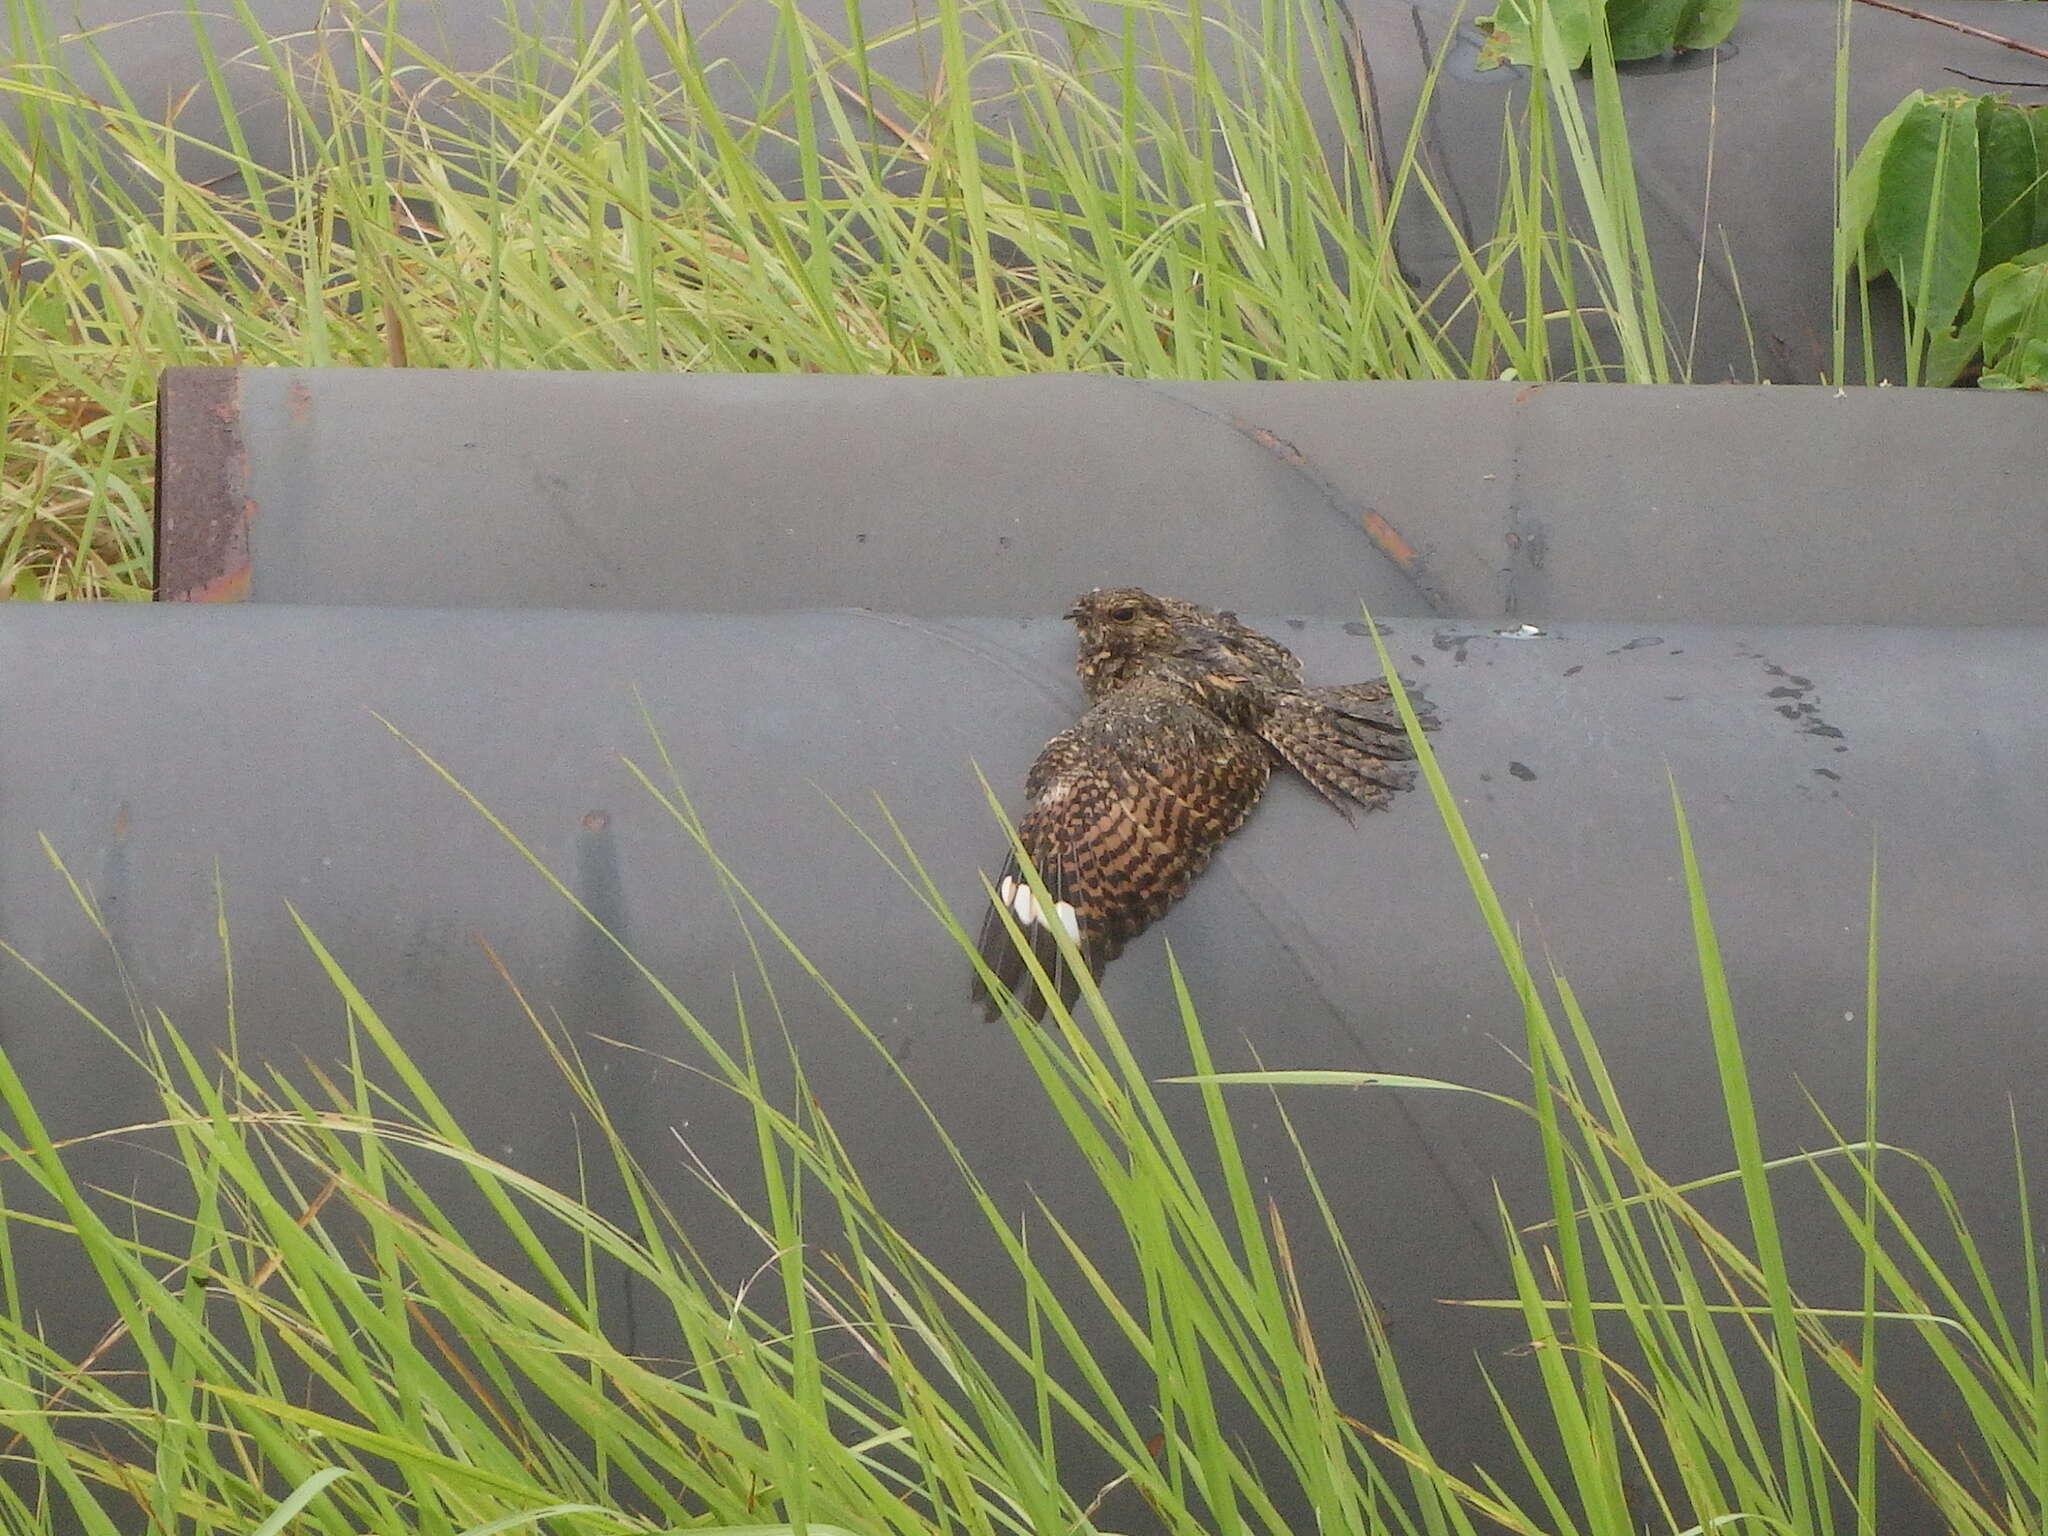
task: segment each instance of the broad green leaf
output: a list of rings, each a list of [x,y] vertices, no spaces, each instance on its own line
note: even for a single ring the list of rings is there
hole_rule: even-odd
[[[2033,243],[2036,191],[2040,175],[2037,146],[2031,124],[2032,114],[2009,102],[1988,95],[1979,100],[1977,117],[1983,233],[1979,261],[1980,270],[2006,262]]]
[[[2025,109],[2027,119],[2035,144],[2036,162],[2042,173],[2034,188],[2034,223],[2032,241],[2037,244],[2048,242],[2048,107],[2032,106]]]
[[[1497,67],[1500,63],[1532,64],[1536,55],[1532,37],[1534,26],[1547,25],[1555,29],[1565,54],[1575,68],[1583,64],[1590,54],[1595,0],[1502,0],[1494,14],[1480,18],[1478,25],[1487,36],[1479,60],[1480,68]]]
[[[1670,50],[1688,9],[1688,0],[1607,0],[1607,18],[1614,57],[1619,61],[1658,57]]]
[[[1881,255],[1866,238],[1878,198],[1880,174],[1885,155],[1902,120],[1927,98],[1921,91],[1913,91],[1874,127],[1846,177],[1842,193],[1841,221],[1843,237],[1840,243],[1838,279],[1845,275],[1848,263],[1859,250],[1868,252],[1865,259],[1865,274],[1875,277],[1885,270]]]
[[[1986,372],[1979,380],[1979,388],[2048,391],[2048,339],[2031,339],[2019,349],[2010,366],[2010,371]]]
[[[1680,19],[1680,23],[1672,39],[1674,46],[1687,49],[1703,49],[1716,47],[1730,36],[1740,16],[1741,0],[1693,0]]]
[[[1873,224],[1880,252],[1920,325],[1930,332],[1946,331],[1952,324],[1977,274],[1982,235],[1975,99],[1958,92],[1946,92],[1916,104],[1898,124],[1883,158]]]
[[[1987,372],[2022,381],[2030,371],[2025,360],[2028,348],[2048,344],[2048,246],[2024,253],[2020,260],[1995,267],[1980,278],[1974,289],[1974,318],[1981,332]]]
[[[1979,356],[1982,344],[1976,325],[1972,320],[1957,329],[1931,332],[1927,338],[1926,358],[1919,382],[1925,387],[1944,388],[1955,384],[1969,364]]]
[[[1477,60],[1477,67],[1481,70],[1497,68],[1505,64],[1529,65],[1534,58],[1529,39],[1529,16],[1524,0],[1501,0],[1498,8],[1490,14],[1477,18],[1476,24],[1484,39]]]

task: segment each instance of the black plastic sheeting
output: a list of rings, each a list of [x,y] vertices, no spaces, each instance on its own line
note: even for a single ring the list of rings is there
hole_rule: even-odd
[[[2037,398],[2019,394],[1699,386],[1653,390],[1500,384],[1194,384],[1054,376],[994,380],[176,369],[166,374],[159,521],[160,594],[303,603],[765,611],[854,605],[924,614],[1058,612],[1085,587],[1133,582],[1249,610],[1295,608],[1507,622],[1596,619],[1708,623],[2022,624],[2048,622],[2048,443]]]
[[[884,837],[880,795],[970,923],[1001,846],[973,765],[1016,807],[1024,766],[1078,706],[1068,627],[1050,619],[945,621],[840,611],[766,617],[408,611],[252,605],[90,609],[0,607],[11,694],[0,724],[0,935],[115,1022],[129,1007],[105,948],[45,862],[41,833],[95,891],[138,996],[208,1046],[224,1040],[214,870],[227,891],[243,1052],[288,1066],[343,1056],[343,1012],[289,922],[293,903],[424,1063],[479,1145],[543,1179],[573,1188],[578,1146],[568,1097],[476,940],[503,957],[537,1008],[557,1010],[595,1066],[614,1118],[734,1284],[765,1257],[697,1189],[678,1135],[743,1186],[751,1142],[724,1095],[689,1072],[595,1038],[689,1059],[685,1035],[604,941],[370,712],[386,715],[476,792],[715,1029],[732,1038],[734,976],[761,1009],[753,963],[709,868],[620,761],[657,768],[652,721],[723,856],[900,1059],[1010,1209],[1042,1195],[1116,1274],[1117,1239],[1007,1035],[972,1010],[964,958],[846,819]],[[1646,1142],[1681,1179],[1728,1166],[1669,803],[1668,770],[1692,816],[1772,1154],[1825,1143],[1803,1095],[1854,1121],[1861,1104],[1864,914],[1873,853],[1883,865],[1883,1133],[1937,1161],[1966,1198],[1994,1275],[2019,1272],[2009,1108],[2035,1165],[2045,1156],[2048,822],[2048,631],[1567,625],[1533,636],[1398,620],[1387,644],[1444,713],[1437,748],[1510,914],[1577,986]],[[1105,990],[1149,1071],[1186,1069],[1162,954],[1170,938],[1224,1066],[1380,1068],[1521,1093],[1520,1017],[1430,802],[1418,794],[1349,828],[1295,782],[1282,782],[1177,910],[1110,969]],[[1447,1464],[1500,1459],[1478,1367],[1521,1394],[1536,1381],[1510,1318],[1439,1306],[1439,1298],[1506,1293],[1493,1192],[1538,1215],[1542,1176],[1521,1118],[1449,1095],[1301,1094],[1290,1102]],[[824,1105],[885,1205],[978,1296],[1012,1296],[968,1199],[898,1084],[794,963],[770,955],[782,1011]],[[153,1100],[64,1004],[13,963],[0,967],[0,1039],[60,1137],[148,1119]],[[18,1249],[23,1296],[61,1346],[87,1348],[110,1320],[50,1250]],[[1331,1301],[1322,1344],[1339,1400],[1372,1422],[1377,1398],[1330,1259],[1301,1241],[1306,1292]],[[1832,1220],[1798,1173],[1780,1177],[1809,1300],[1854,1305],[1855,1270],[1812,1234]],[[1376,671],[1363,626],[1329,615],[1261,621],[1301,652],[1317,682]],[[1315,1226],[1271,1105],[1248,1089],[1238,1103],[1248,1155],[1303,1234]],[[122,1147],[78,1155],[146,1198],[162,1173]],[[662,1351],[646,1322],[622,1325],[627,1349]]]
[[[1748,0],[1733,38],[1719,50],[1624,67],[1623,92],[1647,235],[1669,322],[1679,330],[1694,379],[1812,383],[1833,374],[1830,308],[1835,7],[1803,0]],[[1403,142],[1430,66],[1448,36],[1452,48],[1419,138],[1426,165],[1473,242],[1489,237],[1495,216],[1503,111],[1517,110],[1526,86],[1519,70],[1474,71],[1478,39],[1471,23],[1490,6],[1431,0],[1416,5],[1349,5],[1373,70],[1383,121],[1394,144]],[[1851,148],[1912,88],[1979,87],[1956,73],[2020,82],[2041,77],[2023,55],[1906,17],[1856,6],[1849,111]],[[155,0],[97,0],[74,9],[134,101],[183,103],[177,126],[196,140],[217,142],[221,133],[193,44],[194,21]],[[506,7],[497,0],[422,0],[397,6],[397,26],[461,67],[485,69],[504,55]],[[706,77],[732,111],[743,112],[759,94],[779,32],[775,9],[766,3],[728,10],[697,39],[706,58],[728,61]],[[254,158],[280,169],[291,162],[291,144],[277,90],[259,70],[228,70]],[[2039,47],[2048,46],[2048,12],[1999,0],[1923,0],[1918,8]],[[1437,217],[1416,197],[1401,232],[1404,261],[1426,290],[1454,269],[1454,254]],[[315,9],[298,0],[253,0],[249,11],[283,50],[303,60],[322,45]],[[876,53],[876,72],[933,90],[936,52],[912,31]],[[863,0],[860,17],[867,37],[879,38],[920,16],[912,0]],[[513,13],[544,36],[569,34],[573,11],[559,0],[526,0]],[[216,48],[233,55],[249,48],[245,31],[223,14],[204,22]],[[843,34],[846,13],[837,0],[804,6],[813,25]],[[1899,377],[1894,320],[1879,325],[1880,377]],[[188,146],[182,159],[195,178],[233,169]],[[63,54],[74,73],[94,81],[98,71],[81,43]],[[1317,111],[1326,143],[1336,138],[1327,112],[1354,110],[1342,104]],[[1224,7],[1257,29],[1257,6]],[[1888,290],[1879,296],[1880,315],[1894,312]],[[984,110],[1000,122],[1000,100]]]

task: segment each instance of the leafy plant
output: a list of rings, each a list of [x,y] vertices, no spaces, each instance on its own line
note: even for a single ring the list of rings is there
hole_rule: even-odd
[[[1482,69],[1508,64],[1529,65],[1537,61],[1536,15],[1547,10],[1571,68],[1579,68],[1596,55],[1597,33],[1604,27],[1612,59],[1628,61],[1660,57],[1673,51],[1714,48],[1728,38],[1740,16],[1741,0],[1500,0],[1497,9],[1477,22],[1486,39],[1478,61]]]
[[[1986,365],[1978,387],[2048,389],[2048,245],[2042,245],[1992,269],[1979,278],[1974,289],[1971,325],[1979,340]]]
[[[2048,107],[2018,105],[2003,97],[1950,90],[1912,93],[1873,129],[1844,182],[1838,261],[1857,260],[1864,277],[1892,276],[1907,308],[1907,381],[1938,385],[1955,382],[1980,352],[2025,369],[2026,346],[2040,334],[2028,329],[2027,269],[2038,264],[2048,236]],[[1998,323],[1987,332],[1985,304],[1995,299],[1999,306]],[[1980,280],[2003,268],[2016,268],[1980,291]]]

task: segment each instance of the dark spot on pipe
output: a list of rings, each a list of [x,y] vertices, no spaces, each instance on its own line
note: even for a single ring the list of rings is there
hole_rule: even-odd
[[[1538,776],[1535,771],[1520,761],[1511,761],[1508,765],[1508,772],[1517,779],[1526,782],[1535,781]]]

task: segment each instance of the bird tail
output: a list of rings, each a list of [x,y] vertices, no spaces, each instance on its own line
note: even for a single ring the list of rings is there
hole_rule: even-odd
[[[1036,985],[1024,957],[1027,949],[1037,958],[1065,1007],[1071,1008],[1080,995],[1080,977],[1068,966],[1048,925],[1038,919],[1037,904],[1013,854],[1007,861],[996,884],[997,900],[1016,913],[1019,901],[1024,904],[1016,922],[1024,937],[1021,944],[1013,937],[1000,907],[992,902],[986,911],[977,942],[977,951],[1002,988],[1008,991],[1033,1021],[1042,1021],[1050,1002]],[[1001,1017],[1001,1002],[978,967],[972,983],[971,996],[991,1022]],[[1088,954],[1098,978],[1108,957]]]
[[[1415,771],[1406,764],[1416,756],[1386,683],[1378,682],[1312,689],[1282,697],[1260,733],[1270,746],[1347,818],[1354,804],[1369,810],[1385,806],[1394,794],[1414,786]],[[1409,696],[1425,729],[1434,729],[1439,724],[1433,708],[1419,694]]]

